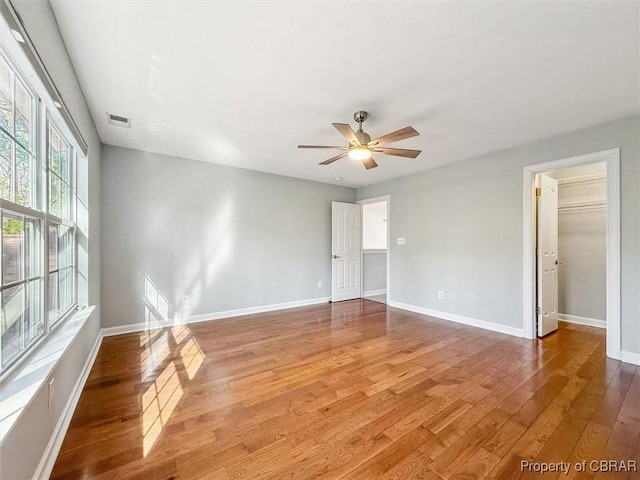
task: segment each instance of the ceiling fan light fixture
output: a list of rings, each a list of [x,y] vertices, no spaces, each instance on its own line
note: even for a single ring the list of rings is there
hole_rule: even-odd
[[[363,131],[362,124],[366,119],[369,114],[365,111],[359,111],[354,114],[354,119],[358,124],[358,129],[356,132],[349,124],[337,123],[332,124],[342,135],[348,142],[347,146],[303,145],[298,145],[298,148],[333,149],[341,150],[342,152],[318,164],[324,166],[329,165],[336,161],[346,157],[357,161],[361,161],[363,166],[368,170],[378,166],[377,162],[373,159],[372,154],[375,150],[376,154],[396,156],[410,158],[416,158],[422,151],[416,150],[386,147],[387,144],[420,135],[414,128],[409,126],[381,136],[371,140],[370,135]]]
[[[354,160],[366,160],[370,158],[372,154],[370,149],[364,146],[354,146],[349,149],[348,153],[348,157]]]

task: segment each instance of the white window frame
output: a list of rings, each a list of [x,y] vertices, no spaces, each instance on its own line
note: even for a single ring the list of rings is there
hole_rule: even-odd
[[[74,137],[64,123],[57,119],[55,106],[46,89],[33,86],[5,43],[0,38],[0,49],[15,75],[34,97],[34,113],[32,137],[34,144],[33,151],[28,150],[32,156],[31,207],[25,207],[0,197],[0,210],[35,219],[40,222],[39,255],[39,276],[41,280],[40,303],[38,324],[42,323],[44,330],[31,340],[29,346],[4,366],[0,362],[0,382],[4,381],[50,334],[66,322],[77,309],[78,295],[78,262],[77,197],[77,171],[76,164],[80,150]],[[54,321],[50,323],[49,314],[52,306],[49,300],[49,229],[51,225],[62,225],[72,228],[72,297],[70,306]],[[50,175],[57,175],[49,170],[48,145],[49,139],[48,126],[50,122],[69,147],[69,183],[65,182],[69,190],[68,206],[69,218],[62,218],[49,214],[49,195]],[[4,131],[15,142],[19,144],[15,138]],[[2,290],[10,287],[5,286]]]

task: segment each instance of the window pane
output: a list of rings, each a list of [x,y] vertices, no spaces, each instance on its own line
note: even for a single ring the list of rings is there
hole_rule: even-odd
[[[1,336],[1,349],[2,367],[6,366],[9,362],[15,358],[23,348],[23,336],[24,306],[25,298],[24,285],[20,285],[15,287],[6,289],[2,291],[2,315],[0,328]]]
[[[44,332],[44,323],[42,317],[42,289],[41,291],[42,283],[41,279],[37,279],[29,282],[26,285],[25,333],[25,338],[24,342],[26,347],[33,340]]]
[[[48,254],[49,262],[49,271],[56,270],[58,267],[58,254],[57,256],[58,248],[58,225],[49,225],[49,233],[48,246],[49,250]]]
[[[12,189],[13,166],[12,153],[13,141],[8,136],[2,132],[0,132],[0,197],[13,202]]]
[[[61,181],[60,184],[60,213],[59,217],[65,219],[70,219],[69,210],[69,203],[70,205],[69,197],[70,189],[66,184]]]
[[[58,248],[59,254],[58,261],[59,267],[72,266],[73,264],[73,228],[61,225],[57,228],[59,228],[59,244]]]
[[[25,241],[24,236],[24,222],[22,218],[16,216],[4,214],[2,217],[2,285],[18,281],[24,278],[23,261],[23,254]]]
[[[32,164],[31,157],[26,150],[19,146],[16,146],[16,157],[15,166],[16,170],[15,187],[15,203],[25,206],[31,207],[31,180],[32,176],[31,167]]]
[[[49,213],[58,217],[62,216],[61,215],[60,196],[60,182],[59,178],[55,175],[50,173],[50,189],[49,196],[50,200],[49,205]]]
[[[0,125],[5,129],[13,134],[13,71],[7,62],[4,57],[0,56]]]
[[[53,325],[60,317],[60,313],[58,299],[58,273],[57,272],[49,274],[49,287],[48,298],[49,312],[48,316],[50,325]]]
[[[60,311],[60,315],[64,314],[73,304],[73,286],[74,282],[73,275],[73,268],[65,268],[60,271],[58,275],[59,284],[58,291],[59,298],[58,300],[58,304]]]
[[[69,145],[58,131],[53,124],[49,122],[48,127],[49,136],[48,137],[48,162],[50,170],[56,173],[65,183],[70,184],[70,179],[71,175],[70,168],[70,156],[71,150]]]
[[[59,158],[59,173],[64,182],[70,183],[69,162],[69,148],[67,144],[61,139],[60,145]]]
[[[56,130],[51,123],[48,123],[48,140],[49,144],[47,149],[48,151],[48,164],[50,169],[60,175],[59,163],[60,137]]]
[[[20,144],[31,151],[33,151],[31,139],[32,139],[31,133],[33,124],[32,120],[33,114],[33,97],[22,83],[16,79],[15,86],[15,106],[16,110],[15,115],[15,137]]]
[[[70,146],[51,122],[48,122],[48,158],[50,191],[49,194],[49,211],[51,214],[61,218],[70,219],[72,211],[71,206],[71,150]]]
[[[41,275],[41,271],[40,260],[41,256],[40,251],[39,226],[39,221],[37,220],[26,218],[25,221],[25,246],[24,250],[25,256],[24,269],[25,273],[25,277],[29,278]]]

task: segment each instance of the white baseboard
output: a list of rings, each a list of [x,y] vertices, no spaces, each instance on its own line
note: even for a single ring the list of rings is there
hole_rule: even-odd
[[[387,292],[386,288],[382,289],[365,291],[363,292],[363,296],[364,298],[374,296],[386,294]]]
[[[523,329],[504,325],[445,312],[438,311],[426,308],[389,300],[387,303],[389,306],[446,320],[470,326],[484,329],[509,335],[519,337],[523,337],[524,334]]]
[[[145,330],[146,324],[144,323],[136,323],[138,324],[133,324],[111,327],[101,329],[103,337],[106,337],[118,335],[143,331]]]
[[[58,420],[51,437],[33,476],[34,479],[48,479],[51,474],[67,431],[86,381],[95,361],[101,345],[103,336],[101,331],[95,341],[90,354],[83,367],[81,373],[65,406]]]
[[[624,363],[629,363],[640,366],[640,354],[638,353],[631,352],[625,351],[621,351],[621,361],[626,362]]]
[[[590,318],[572,315],[558,313],[558,320],[566,322],[595,327],[600,328],[606,328],[606,321],[604,320]]]
[[[190,316],[184,319],[176,318],[167,322],[163,327],[175,326],[185,324],[189,324],[253,314],[300,307],[330,302],[330,297],[319,297],[317,298],[252,307]],[[110,336],[143,331],[147,329],[147,325],[144,323],[133,324],[106,328],[102,330],[103,336]],[[160,328],[155,326],[150,329]]]
[[[278,310],[294,308],[312,305],[324,303],[328,303],[330,301],[330,297],[320,297],[316,298],[268,305],[238,309],[192,316],[186,318],[182,323],[188,324],[191,323],[196,323],[204,321],[221,319],[226,318],[273,311]]]

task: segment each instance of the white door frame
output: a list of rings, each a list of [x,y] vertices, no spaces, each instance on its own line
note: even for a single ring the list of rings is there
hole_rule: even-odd
[[[620,148],[605,150],[533,165],[525,166],[523,170],[523,337],[531,339],[535,338],[535,277],[536,273],[535,262],[535,197],[534,182],[536,174],[564,168],[600,162],[606,162],[607,213],[606,272],[606,353],[608,357],[621,360],[621,326],[620,229]]]
[[[387,225],[387,242],[386,275],[386,299],[388,304],[391,292],[390,285],[390,272],[391,242],[391,230],[390,207],[391,195],[385,195],[383,196],[373,197],[371,198],[359,200],[355,203],[361,205],[386,201]],[[363,297],[364,279],[363,273],[364,257],[363,248],[361,251],[361,297]],[[361,220],[361,226],[364,224]]]

